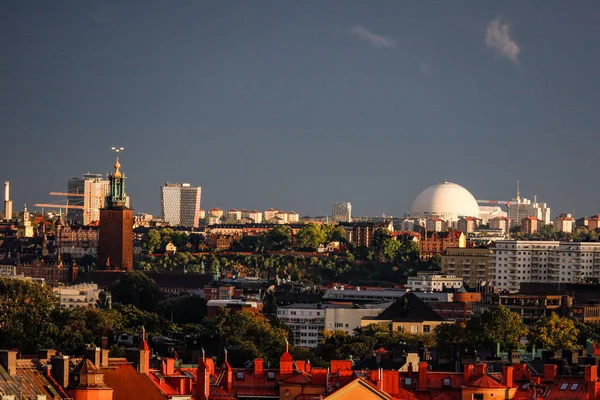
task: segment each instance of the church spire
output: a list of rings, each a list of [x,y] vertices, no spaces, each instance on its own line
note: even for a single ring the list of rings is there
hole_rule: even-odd
[[[126,208],[126,202],[127,198],[125,190],[125,176],[120,169],[121,167],[118,156],[114,165],[115,170],[109,177],[110,184],[109,185],[110,189],[109,194],[107,197],[107,208]]]

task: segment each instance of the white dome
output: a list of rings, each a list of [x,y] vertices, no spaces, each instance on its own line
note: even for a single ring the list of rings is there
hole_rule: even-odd
[[[425,218],[433,216],[437,216],[447,221],[457,221],[461,216],[470,217],[479,217],[479,207],[477,202],[473,195],[465,188],[457,184],[449,182],[444,182],[429,187],[421,192],[414,201],[411,208],[411,217],[418,218]]]

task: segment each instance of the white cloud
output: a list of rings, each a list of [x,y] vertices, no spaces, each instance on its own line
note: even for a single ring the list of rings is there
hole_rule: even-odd
[[[393,37],[377,34],[370,31],[360,25],[354,25],[349,31],[353,34],[375,47],[391,48],[397,50],[398,46],[396,41]]]
[[[520,50],[519,46],[510,35],[510,25],[507,23],[503,23],[500,17],[498,17],[489,23],[486,30],[485,41],[486,46],[491,49],[499,55],[507,58],[512,61],[515,65],[519,65],[518,57]]]

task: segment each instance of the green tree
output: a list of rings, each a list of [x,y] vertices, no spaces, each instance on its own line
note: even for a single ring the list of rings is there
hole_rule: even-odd
[[[114,309],[122,315],[123,332],[131,334],[138,334],[142,332],[142,329],[145,329],[147,333],[157,335],[165,335],[175,330],[175,327],[168,320],[153,312],[148,312],[131,305],[115,304]]]
[[[150,311],[154,310],[157,304],[162,299],[162,293],[158,285],[141,271],[131,271],[124,274],[111,289],[112,296],[114,302],[119,302],[123,304],[131,304],[143,310]]]
[[[291,247],[292,237],[291,229],[286,225],[278,225],[267,233],[264,238],[265,247],[272,250],[279,250]]]
[[[200,323],[205,318],[207,313],[206,302],[203,298],[192,295],[186,295],[182,296],[169,298],[160,302],[157,307],[158,313],[164,318],[170,320],[172,316],[174,323],[181,323],[185,324],[194,323]]]
[[[457,321],[458,322],[452,323],[440,324],[434,328],[433,335],[438,347],[445,348],[455,348],[464,346],[468,344],[468,339],[466,333],[466,327],[462,323]]]
[[[430,260],[432,270],[440,270],[441,268],[441,261],[442,259],[440,254],[436,254],[432,256]]]
[[[71,354],[80,355],[84,353],[86,343],[91,343],[99,345],[103,336],[109,337],[110,333],[120,333],[123,329],[122,316],[117,310],[104,310],[96,308],[91,308],[75,307],[77,308],[62,309],[58,310],[54,317],[55,322],[59,325],[59,334],[55,336],[55,347],[66,353]]]
[[[58,329],[53,318],[53,313],[58,307],[56,297],[49,286],[44,285],[19,279],[0,278],[0,348],[17,348],[26,353],[34,352],[38,349],[53,346],[52,339],[58,333]]]
[[[304,225],[298,232],[297,237],[297,243],[298,247],[305,249],[316,250],[320,244],[324,244],[327,239],[326,232],[322,229],[321,225],[313,223],[309,223]]]
[[[467,331],[473,341],[485,346],[494,347],[496,343],[500,343],[502,351],[508,351],[516,349],[520,346],[520,338],[527,334],[527,328],[524,324],[520,315],[503,306],[486,311],[479,317],[472,318],[467,324]]]
[[[563,317],[559,317],[556,313],[552,312],[550,316],[545,316],[537,320],[530,328],[528,336],[529,340],[542,348],[553,350],[559,350],[563,349],[568,350],[576,349],[579,332],[573,320]]]
[[[277,301],[273,290],[268,290],[265,295],[263,301],[264,305],[263,309],[263,313],[267,315],[272,315],[277,316]]]
[[[399,258],[399,254],[401,247],[401,243],[393,237],[388,236],[388,237],[384,239],[380,255],[380,259],[383,261],[391,261],[395,260]]]
[[[210,342],[217,342],[220,346],[239,345],[241,349],[237,356],[241,362],[258,357],[262,357],[276,364],[285,348],[285,342],[288,336],[288,332],[282,328],[273,327],[265,316],[248,309],[233,312],[229,309],[224,309],[217,317],[204,320],[202,324],[202,334],[200,339]]]
[[[142,242],[142,248],[147,252],[151,254],[160,248],[162,241],[161,233],[155,229],[150,229],[148,233],[143,237]]]

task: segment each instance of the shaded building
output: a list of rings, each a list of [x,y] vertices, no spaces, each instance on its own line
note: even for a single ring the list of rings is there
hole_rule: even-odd
[[[161,218],[172,226],[199,227],[201,206],[200,208],[201,198],[201,187],[194,187],[187,183],[167,183],[161,187]]]
[[[125,176],[120,170],[120,165],[118,157],[114,166],[115,170],[109,177],[110,184],[109,193],[106,199],[106,207],[100,211],[100,221],[98,251],[98,266],[105,269],[128,270],[133,270],[133,210],[126,206],[127,198],[125,190]]]

